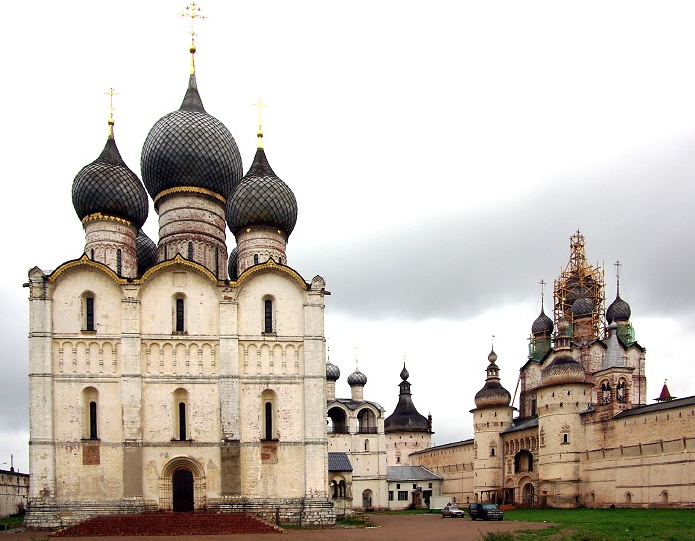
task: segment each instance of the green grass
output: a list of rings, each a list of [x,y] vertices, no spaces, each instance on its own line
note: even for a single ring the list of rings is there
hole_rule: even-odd
[[[374,514],[398,515],[400,515],[428,514],[431,511],[428,509],[406,509],[404,510],[398,510],[376,511],[372,513]]]
[[[16,516],[12,516],[0,518],[0,531],[4,531],[6,527],[8,529],[13,529],[21,527],[23,523],[23,517],[15,515]],[[3,526],[6,524],[8,526]]]
[[[514,541],[534,541],[538,540],[557,541],[692,541],[695,537],[695,510],[657,509],[579,509],[569,510],[547,509],[505,511],[505,520],[555,523],[558,525],[539,531],[522,531],[513,536]],[[507,541],[502,538],[486,537],[484,541]]]

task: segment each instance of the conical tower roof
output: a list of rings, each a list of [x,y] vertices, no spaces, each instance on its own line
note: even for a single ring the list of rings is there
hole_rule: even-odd
[[[393,413],[385,419],[384,426],[385,433],[402,432],[431,432],[430,426],[427,419],[418,412],[412,400],[410,389],[410,384],[407,380],[409,375],[404,363],[400,376],[402,380],[400,384],[400,390],[398,403]]]

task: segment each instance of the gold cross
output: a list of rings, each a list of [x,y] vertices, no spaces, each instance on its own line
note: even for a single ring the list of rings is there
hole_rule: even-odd
[[[252,105],[256,107],[257,107],[258,125],[258,129],[259,133],[262,133],[261,122],[261,110],[263,107],[267,107],[267,105],[262,102],[260,98],[256,102],[251,104]]]
[[[358,353],[359,347],[360,346],[356,345],[354,347],[355,352],[355,356],[356,368],[358,368]]]
[[[178,14],[180,14],[182,18],[190,17],[190,33],[193,41],[196,34],[194,28],[195,19],[199,18],[204,19],[208,17],[201,13],[201,7],[193,1],[188,5],[184,7],[184,12]]]
[[[113,106],[113,95],[120,95],[111,87],[108,92],[104,93],[104,95],[108,95],[110,99],[109,105],[109,109],[110,113],[108,122],[109,126],[109,131],[110,135],[113,135],[113,128],[114,122],[113,113],[115,109]]]
[[[543,305],[544,297],[544,287],[546,283],[544,279],[542,279],[539,283],[541,286],[541,293],[542,303]]]

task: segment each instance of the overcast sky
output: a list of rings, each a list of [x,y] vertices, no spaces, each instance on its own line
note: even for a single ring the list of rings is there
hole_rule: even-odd
[[[655,399],[666,377],[673,396],[695,395],[695,289],[692,282],[693,262],[695,147],[695,5],[690,2],[536,2],[392,1],[204,1],[206,18],[198,27],[196,63],[200,93],[207,111],[222,121],[236,138],[247,171],[255,150],[255,100],[267,102],[263,122],[267,156],[275,172],[295,191],[300,215],[287,249],[288,261],[307,281],[318,273],[327,280],[326,332],[333,362],[341,368],[338,396],[350,396],[346,380],[356,365],[369,377],[364,396],[381,404],[390,415],[396,405],[400,370],[405,355],[415,404],[423,415],[433,414],[436,444],[472,437],[473,396],[482,386],[493,333],[503,384],[513,395],[520,366],[526,361],[529,328],[540,310],[539,280],[552,283],[569,258],[569,238],[578,228],[586,236],[588,261],[605,266],[608,303],[615,297],[614,261],[621,260],[621,296],[631,304],[637,339],[647,350],[648,396]],[[28,471],[27,337],[27,272],[33,265],[48,270],[83,253],[84,233],[70,201],[74,174],[99,155],[107,135],[108,88],[116,88],[116,141],[126,163],[140,176],[140,150],[150,127],[163,115],[179,108],[188,81],[188,26],[179,16],[185,1],[25,1],[5,24],[5,82],[0,88],[4,111],[0,129],[5,196],[1,221],[6,251],[2,268],[3,392],[0,396],[0,469],[13,453],[16,467]],[[157,215],[152,209],[145,230],[157,240]]]

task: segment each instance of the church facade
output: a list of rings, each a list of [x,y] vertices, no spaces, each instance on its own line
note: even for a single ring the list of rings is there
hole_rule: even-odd
[[[519,411],[513,411],[511,394],[501,385],[495,351],[490,352],[484,387],[475,395],[474,439],[418,450],[410,458],[444,477],[443,493],[456,497],[458,502],[491,501],[516,505],[563,507],[695,507],[695,397],[672,399],[665,384],[656,403],[647,404],[645,368],[646,351],[635,339],[629,304],[620,298],[619,281],[616,298],[604,312],[604,274],[586,262],[584,238],[579,232],[571,238],[570,262],[555,283],[553,320],[542,311],[532,325],[528,358],[519,371]]]
[[[84,255],[47,272],[35,266],[29,273],[30,303],[29,367],[31,483],[26,521],[30,527],[52,527],[74,523],[91,515],[156,510],[192,510],[249,511],[288,523],[331,524],[335,519],[327,488],[327,443],[325,422],[324,281],[319,275],[308,282],[287,264],[286,244],[297,220],[297,202],[290,188],[273,172],[266,157],[259,125],[257,154],[245,176],[235,139],[224,125],[205,110],[197,87],[193,59],[189,84],[180,108],[155,122],[142,148],[141,166],[144,185],[122,160],[115,142],[112,118],[104,151],[76,175],[72,189],[73,205],[85,231]],[[150,197],[159,218],[159,238],[155,244],[141,229],[147,217]],[[226,228],[234,234],[237,248],[227,255]]]

